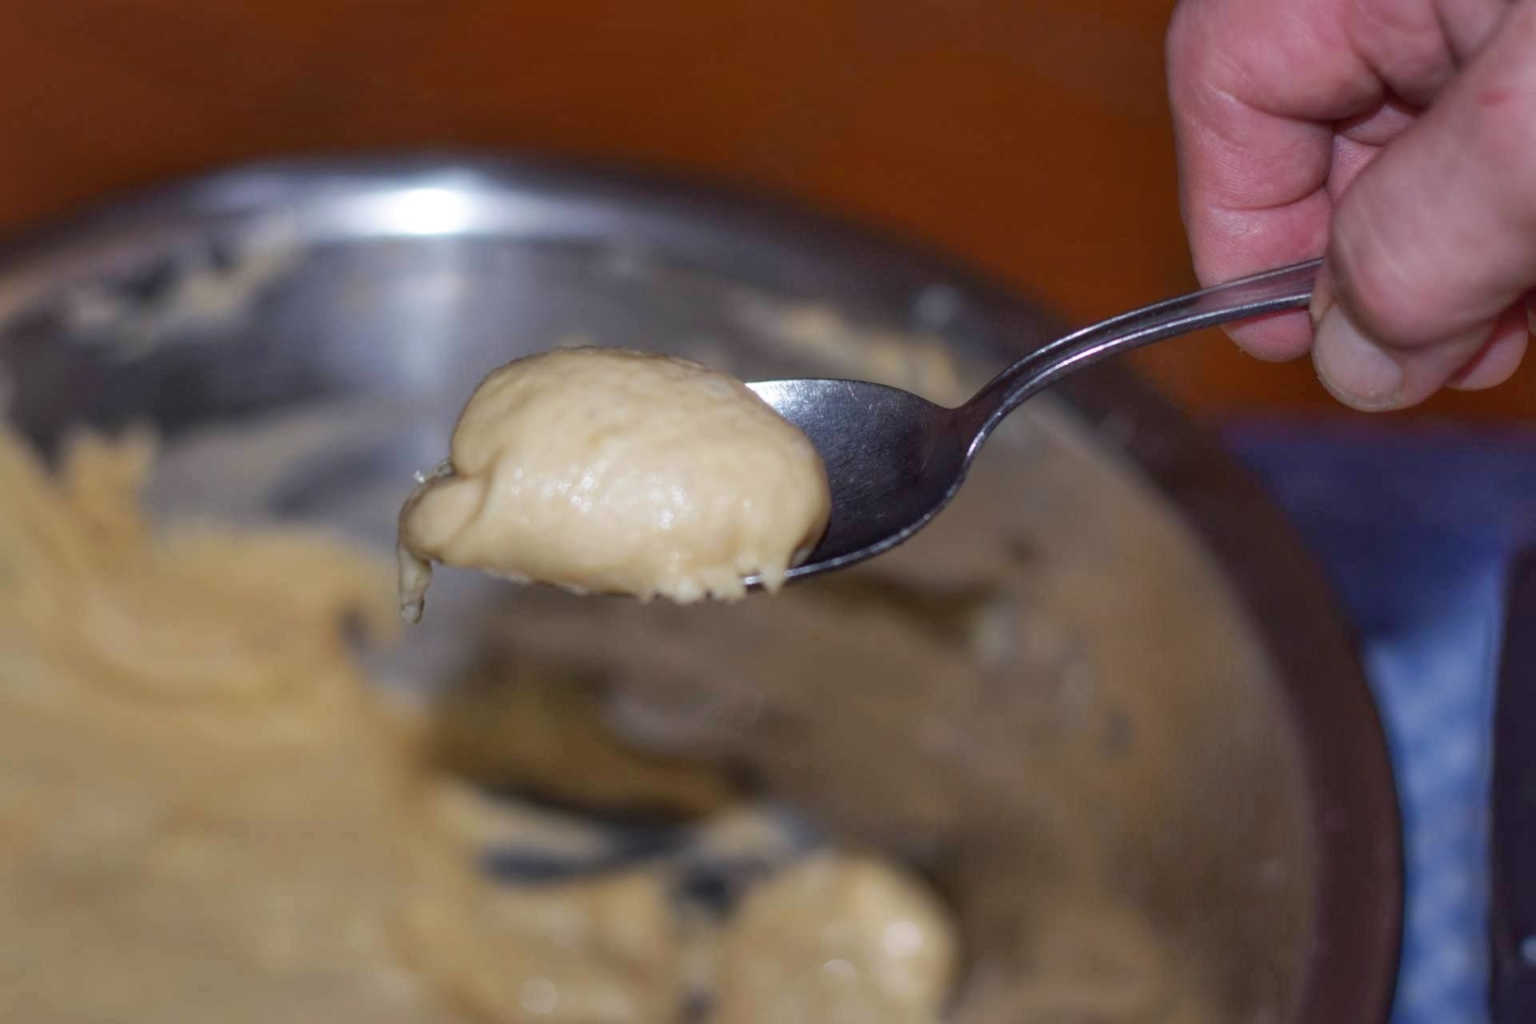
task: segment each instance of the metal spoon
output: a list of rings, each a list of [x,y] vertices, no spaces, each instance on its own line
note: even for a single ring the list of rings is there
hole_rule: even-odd
[[[759,382],[748,385],[782,415],[805,432],[823,457],[830,483],[832,505],[828,529],[807,559],[787,574],[794,580],[853,565],[896,547],[928,524],[957,493],[975,456],[998,423],[1022,403],[1067,374],[1124,351],[1219,324],[1308,306],[1320,261],[1312,261],[1267,272],[1154,304],[1087,327],[1046,345],[1009,366],[962,406],[947,409],[901,389],[863,381],[808,379]]]

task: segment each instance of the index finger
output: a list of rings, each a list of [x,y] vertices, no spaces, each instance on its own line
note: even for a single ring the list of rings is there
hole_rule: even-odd
[[[1177,10],[1168,37],[1169,86],[1180,169],[1181,204],[1197,275],[1205,285],[1323,255],[1333,206],[1327,188],[1333,157],[1333,122],[1368,110],[1384,98],[1381,82],[1353,47],[1338,12],[1342,5],[1324,0],[1186,0]],[[1303,314],[1285,314],[1233,331],[1240,344],[1261,358],[1286,359],[1304,354],[1310,343],[1311,330]]]

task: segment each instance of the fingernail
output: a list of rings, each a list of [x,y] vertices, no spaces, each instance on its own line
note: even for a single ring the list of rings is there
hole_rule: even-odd
[[[1331,306],[1321,317],[1315,336],[1313,350],[1314,365],[1324,386],[1345,404],[1367,411],[1384,410],[1397,407],[1405,376],[1404,368],[1393,356],[1358,329],[1338,306]]]

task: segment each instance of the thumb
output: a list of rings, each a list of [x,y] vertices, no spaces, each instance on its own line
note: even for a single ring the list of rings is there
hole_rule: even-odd
[[[1417,124],[1383,151],[1342,195],[1333,218],[1328,252],[1313,307],[1316,334],[1312,353],[1322,382],[1345,403],[1364,409],[1402,408],[1423,400],[1443,386],[1488,387],[1512,375],[1530,337],[1523,298],[1536,282],[1536,3],[1513,6],[1496,36]]]

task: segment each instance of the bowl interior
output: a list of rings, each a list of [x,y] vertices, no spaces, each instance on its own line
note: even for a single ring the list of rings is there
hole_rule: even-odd
[[[917,868],[944,894],[960,925],[969,969],[956,1001],[957,1020],[1213,1021],[1293,1019],[1307,986],[1317,883],[1314,813],[1295,728],[1275,664],[1221,568],[1172,506],[1103,433],[1049,395],[1014,416],[983,454],[959,501],[911,544],[871,564],[732,607],[677,607],[509,588],[466,573],[442,572],[425,623],[399,648],[369,652],[383,678],[440,690],[489,655],[598,681],[612,728],[659,756],[728,760],[761,799],[788,806],[830,841],[876,849]],[[761,213],[639,201],[621,185],[574,187],[429,164],[381,173],[245,173],[166,193],[19,248],[0,280],[0,365],[9,377],[9,418],[47,450],[75,427],[154,426],[165,448],[148,497],[162,518],[320,522],[388,552],[398,506],[414,474],[443,458],[456,411],[486,370],[525,353],[577,342],[667,351],[720,366],[742,377],[845,376],[879,379],[955,403],[999,366],[1000,352],[1045,340],[1045,318],[991,315],[959,282],[887,263],[873,242],[775,235]]]

